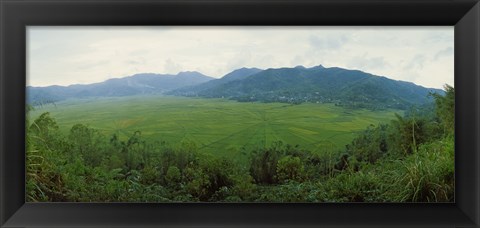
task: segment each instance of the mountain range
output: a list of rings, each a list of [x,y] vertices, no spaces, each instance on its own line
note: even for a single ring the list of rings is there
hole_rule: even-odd
[[[67,86],[58,86],[56,85],[44,87],[27,87],[27,103],[34,104],[39,104],[59,101],[71,98],[104,97],[110,97],[127,96],[145,94],[161,94],[175,89],[200,84],[212,80],[213,78],[194,71],[188,71],[186,72],[181,72],[176,75],[147,73],[137,74],[122,78],[115,78],[109,79],[103,82],[90,84],[78,84]]]
[[[305,102],[324,103],[332,103],[342,106],[376,109],[381,108],[392,108],[405,109],[413,105],[423,105],[433,101],[428,93],[437,93],[444,94],[443,90],[423,87],[410,82],[393,80],[382,76],[378,76],[357,70],[352,70],[335,67],[326,68],[321,65],[309,68],[301,66],[290,68],[271,68],[263,70],[256,68],[241,68],[233,71],[218,79],[207,76],[197,72],[182,72],[176,75],[148,74],[137,74],[129,77],[110,79],[100,83],[81,85],[40,87],[27,87],[27,102],[33,104],[39,104],[57,101],[70,98],[125,96],[144,94],[164,94],[168,95],[213,98],[224,98],[244,102],[280,102],[297,104]]]

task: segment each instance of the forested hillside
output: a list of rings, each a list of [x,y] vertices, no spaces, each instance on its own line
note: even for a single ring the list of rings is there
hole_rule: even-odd
[[[198,96],[212,98],[226,98],[238,101],[249,102],[254,101],[292,103],[297,104],[306,102],[321,103],[333,103],[340,106],[358,108],[381,109],[391,108],[400,109],[407,109],[413,105],[421,105],[431,102],[431,98],[427,96],[430,92],[443,93],[443,90],[423,88],[410,82],[398,81],[356,70],[350,70],[336,67],[326,68],[320,65],[312,68],[307,68],[300,66],[293,68],[273,68],[256,72],[251,70],[247,76],[233,80],[226,80],[228,75],[221,79],[213,80],[196,86],[190,89],[184,88],[166,93],[168,94],[190,96]]]

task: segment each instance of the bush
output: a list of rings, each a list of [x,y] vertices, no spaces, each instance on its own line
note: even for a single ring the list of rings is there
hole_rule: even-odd
[[[318,184],[310,182],[305,182],[301,183],[288,181],[283,184],[275,186],[266,186],[258,187],[259,191],[258,197],[254,200],[257,202],[319,202],[317,198],[317,194],[322,191]]]
[[[166,175],[165,176],[165,180],[168,186],[175,186],[179,185],[181,180],[181,176],[180,169],[179,169],[175,166],[170,166],[167,171]]]
[[[277,141],[272,147],[255,150],[252,153],[250,159],[250,175],[255,179],[256,183],[267,184],[272,184],[277,183],[276,177],[277,163],[280,158],[285,155],[285,149],[281,143]]]
[[[354,157],[360,162],[366,162],[373,163],[375,162],[386,154],[388,149],[387,142],[387,133],[388,125],[381,125],[375,126],[371,125],[365,130],[352,140],[350,144],[346,145],[346,150],[347,154]]]
[[[286,156],[284,157],[278,161],[277,166],[276,172],[277,174],[277,178],[279,182],[294,181],[300,182],[304,180],[305,176],[304,167],[299,157]]]
[[[232,195],[237,197],[239,199],[237,200],[229,199],[232,201],[248,201],[252,200],[255,196],[256,191],[257,187],[254,183],[254,180],[250,175],[246,174],[240,174],[242,175],[235,176],[234,179],[234,183],[235,183],[232,190]]]
[[[325,183],[322,183],[323,192],[318,195],[319,201],[334,202],[380,202],[385,201],[380,196],[381,189],[380,188],[382,181],[379,177],[371,172],[350,172],[346,171],[332,178],[328,179]]]
[[[142,171],[141,172],[141,178],[140,180],[142,184],[146,185],[150,185],[155,183],[159,181],[160,176],[158,171],[156,167],[151,166],[147,165],[149,166],[144,167]],[[168,173],[167,171],[167,175],[168,177]]]
[[[58,126],[55,120],[46,112],[41,115],[29,126],[27,117],[26,122],[27,130],[26,139],[26,185],[27,201],[66,201],[66,193],[65,182],[57,165],[63,163],[62,153],[65,143],[58,131]],[[59,147],[58,151],[55,147]]]
[[[256,152],[252,157],[250,168],[250,173],[257,183],[270,184],[276,183],[275,179],[276,173],[276,167],[279,156],[278,151],[266,150]]]
[[[69,142],[71,142],[72,146],[71,150],[68,152],[75,154],[79,154],[83,157],[85,164],[94,167],[98,166],[101,164],[103,157],[103,151],[99,150],[103,139],[102,135],[97,131],[86,126],[82,124],[76,124],[71,128],[69,138]]]
[[[188,193],[189,194],[198,199],[202,201],[205,201],[209,199],[211,195],[210,191],[209,191],[211,184],[209,176],[202,171],[204,170],[198,169],[188,168],[185,170],[186,182],[186,189]]]

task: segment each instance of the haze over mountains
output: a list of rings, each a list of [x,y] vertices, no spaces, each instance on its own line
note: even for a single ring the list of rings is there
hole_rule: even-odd
[[[320,65],[315,67],[307,68],[300,66],[292,68],[272,68],[264,70],[253,68],[243,68],[235,70],[218,79],[207,76],[197,72],[182,72],[176,75],[156,74],[137,74],[129,77],[110,79],[103,82],[83,85],[36,87],[27,87],[27,102],[34,105],[54,102],[70,98],[105,97],[127,96],[145,94],[162,94],[180,96],[215,98],[225,98],[238,101],[280,102],[297,104],[305,102],[324,103],[333,103],[343,106],[365,108],[395,108],[404,109],[414,105],[420,105],[431,102],[430,92],[443,94],[443,90],[425,88],[410,82],[398,81],[356,70],[349,70],[336,67],[326,68]]]

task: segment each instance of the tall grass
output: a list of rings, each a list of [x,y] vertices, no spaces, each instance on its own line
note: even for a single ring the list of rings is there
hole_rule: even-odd
[[[388,199],[397,202],[444,202],[453,201],[454,197],[454,142],[453,137],[447,137],[442,140],[424,144],[420,146],[417,152],[409,156],[405,159],[396,161],[388,167],[384,167],[392,171],[384,173],[385,184],[389,186],[385,194]]]

